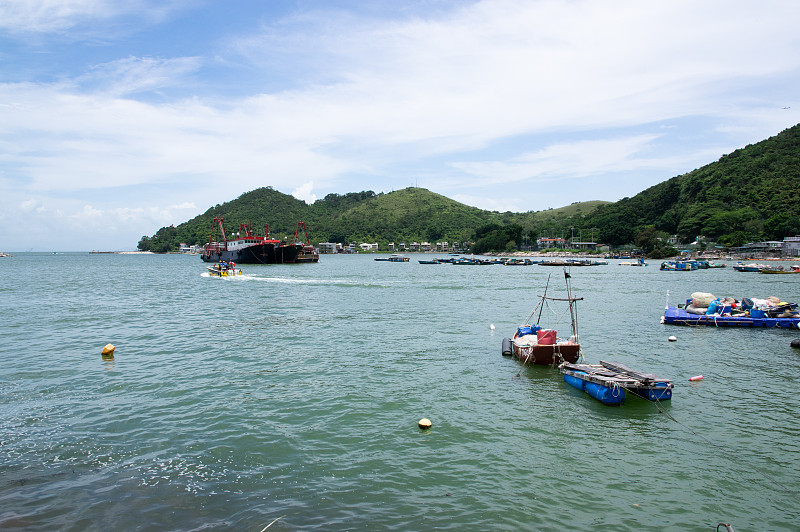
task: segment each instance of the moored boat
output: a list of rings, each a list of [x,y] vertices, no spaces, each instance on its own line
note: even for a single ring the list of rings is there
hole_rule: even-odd
[[[660,266],[660,270],[669,271],[692,271],[697,269],[696,264],[691,261],[663,261]]]
[[[587,259],[577,259],[570,258],[566,259],[541,260],[538,264],[544,266],[560,266],[564,267],[577,266],[589,266],[608,265],[607,261],[602,261]]]
[[[456,259],[451,262],[451,264],[456,265],[492,265],[493,263],[491,260],[481,259],[473,257],[471,258],[461,257],[463,258]]]
[[[265,236],[254,236],[252,232],[250,223],[240,225],[240,231],[230,241],[224,227],[223,217],[214,217],[212,224],[212,228],[209,240],[200,257],[205,262],[234,262],[244,264],[291,264],[297,262],[298,253],[302,248],[302,244],[283,244],[278,239],[269,239],[269,227],[265,226]],[[221,241],[214,241],[214,232],[217,226],[221,234]]]
[[[771,267],[765,267],[761,269],[759,273],[766,274],[800,274],[800,266],[790,266],[790,269],[784,269],[783,266]]]
[[[526,266],[535,264],[536,262],[531,259],[525,258],[519,258],[513,257],[515,258],[509,258],[502,263],[507,266]]]
[[[395,262],[409,262],[409,258],[403,255],[399,254],[393,254],[388,257],[383,257],[375,258],[374,261]]]
[[[685,303],[677,306],[672,306],[667,302],[664,315],[661,319],[661,324],[684,325],[701,325],[721,327],[800,328],[800,315],[797,304],[785,302],[776,297],[762,299],[752,298],[743,298],[740,302],[733,298],[716,298],[711,294],[697,292]]]
[[[319,263],[319,253],[313,246],[310,241],[305,223],[302,221],[298,221],[294,241],[295,246],[300,245],[296,260],[297,263]],[[305,242],[298,242],[299,231],[302,226],[305,236]]]
[[[636,262],[632,262],[624,261],[618,264],[621,266],[647,266],[648,264],[646,263],[644,258],[639,258]]]
[[[566,267],[571,265],[570,261],[559,259],[554,259],[552,260],[543,260],[539,262],[539,266],[559,266]]]
[[[600,364],[583,364],[563,363],[559,367],[566,383],[578,389],[585,391],[589,395],[607,405],[620,405],[626,401],[626,391],[637,397],[652,401],[671,400],[673,385],[671,380],[658,377],[653,374],[643,373],[629,368],[620,363],[600,361]]]
[[[524,325],[518,327],[512,338],[506,338],[503,342],[503,355],[512,355],[526,364],[555,366],[564,362],[577,362],[581,355],[581,349],[577,329],[577,314],[576,303],[583,299],[572,297],[569,280],[571,275],[564,270],[565,278],[567,285],[567,298],[555,298],[546,296],[547,288]],[[566,340],[560,337],[554,328],[544,328],[540,326],[541,315],[545,306],[549,307],[551,302],[567,302],[569,307],[570,325],[571,336]],[[531,320],[538,312],[538,316],[535,325]]]
[[[587,259],[568,259],[567,261],[570,266],[591,266],[608,265],[607,261]]]
[[[758,272],[767,267],[763,264],[749,263],[751,264],[746,264],[739,262],[733,266],[734,271],[745,272]]]

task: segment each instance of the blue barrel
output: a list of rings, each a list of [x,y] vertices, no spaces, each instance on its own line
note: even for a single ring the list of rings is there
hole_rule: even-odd
[[[584,390],[586,381],[571,375],[564,374],[564,381],[568,384],[580,390]]]
[[[517,331],[517,337],[521,337],[527,335],[533,334],[534,332],[533,328],[529,325],[526,325],[519,327]]]
[[[610,405],[621,405],[625,400],[625,391],[621,388],[615,388],[603,386],[588,381],[585,386],[585,391],[591,396],[605,404]]]

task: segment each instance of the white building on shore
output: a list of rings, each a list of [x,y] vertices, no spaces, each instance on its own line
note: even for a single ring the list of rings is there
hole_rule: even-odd
[[[782,254],[785,256],[796,257],[800,257],[800,236],[795,236],[791,237],[785,237],[782,243]]]
[[[319,254],[334,254],[342,252],[342,244],[340,243],[323,242],[319,244]]]

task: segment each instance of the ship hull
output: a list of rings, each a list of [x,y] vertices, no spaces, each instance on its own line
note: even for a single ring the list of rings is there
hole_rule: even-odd
[[[201,257],[204,262],[216,262],[223,261],[228,262],[232,261],[238,264],[291,264],[296,263],[300,247],[293,245],[280,245],[276,246],[271,243],[262,243],[230,251],[226,250],[213,250],[204,252]]]

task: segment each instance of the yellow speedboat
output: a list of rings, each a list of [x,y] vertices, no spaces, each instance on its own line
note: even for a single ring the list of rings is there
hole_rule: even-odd
[[[215,277],[230,277],[238,275],[242,275],[241,269],[237,269],[234,263],[231,262],[229,263],[221,261],[221,262],[216,263],[212,266],[206,266],[210,276]]]

